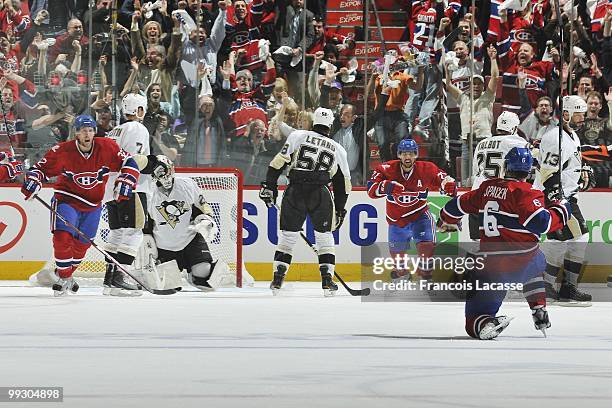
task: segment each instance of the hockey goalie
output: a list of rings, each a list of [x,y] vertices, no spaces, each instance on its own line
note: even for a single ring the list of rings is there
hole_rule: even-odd
[[[227,264],[221,260],[214,259],[208,244],[214,240],[219,230],[217,224],[213,218],[213,212],[195,181],[188,177],[175,176],[174,164],[165,156],[159,154],[158,161],[166,165],[158,168],[152,175],[156,185],[148,201],[148,210],[151,224],[150,231],[151,235],[146,236],[137,258],[137,266],[145,283],[156,289],[167,289],[181,286],[181,271],[185,271],[187,281],[195,287],[203,291],[209,291],[222,287],[232,287],[236,285],[236,274],[232,272]],[[252,282],[252,278],[244,272],[245,283]]]

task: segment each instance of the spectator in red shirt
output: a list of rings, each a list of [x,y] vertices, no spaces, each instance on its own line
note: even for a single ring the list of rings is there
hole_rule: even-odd
[[[48,49],[48,60],[50,64],[55,65],[63,61],[69,61],[70,66],[76,55],[75,47],[73,45],[73,41],[78,41],[81,46],[81,52],[86,52],[89,42],[88,37],[84,35],[83,26],[82,22],[78,19],[74,18],[68,22],[66,33],[62,34],[56,38],[56,43]]]

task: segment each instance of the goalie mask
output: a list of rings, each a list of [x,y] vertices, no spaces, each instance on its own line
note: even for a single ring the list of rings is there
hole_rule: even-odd
[[[158,186],[167,190],[171,190],[173,186],[174,180],[175,169],[174,165],[171,160],[167,157],[163,155],[157,155],[158,163],[155,167],[152,174],[153,178]]]

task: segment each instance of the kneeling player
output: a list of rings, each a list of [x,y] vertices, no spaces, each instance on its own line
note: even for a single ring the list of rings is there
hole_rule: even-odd
[[[475,214],[479,215],[480,233],[480,255],[484,257],[484,269],[473,272],[472,278],[482,283],[523,283],[523,292],[530,306],[536,329],[544,331],[550,326],[547,312],[543,276],[546,261],[538,245],[540,235],[561,229],[566,225],[571,213],[571,206],[567,203],[555,202],[545,209],[543,193],[525,182],[534,161],[528,148],[513,147],[505,157],[504,168],[505,172],[504,179],[496,178],[483,181],[480,187],[450,201],[442,209],[438,223],[441,230],[453,229],[465,214]],[[497,337],[508,325],[511,319],[505,316],[496,316],[506,294],[505,290],[481,290],[475,289],[466,301],[465,310],[466,324],[465,329],[470,336],[481,339],[491,339]]]
[[[0,182],[9,181],[15,179],[15,177],[23,172],[23,167],[22,163],[16,160],[10,153],[0,152]]]
[[[372,198],[386,198],[386,216],[389,226],[388,239],[391,256],[403,255],[409,248],[411,239],[415,241],[418,253],[421,260],[418,272],[419,277],[424,280],[431,280],[433,267],[432,262],[435,239],[435,221],[429,210],[427,199],[429,189],[435,189],[452,196],[456,195],[456,182],[433,163],[426,161],[416,161],[418,154],[418,145],[413,139],[404,139],[398,144],[397,153],[399,159],[386,162],[378,166],[373,173],[367,187],[368,195]],[[404,270],[400,271],[394,270],[391,278],[397,278],[408,273]]]
[[[218,231],[217,225],[213,218],[213,212],[203,196],[200,189],[194,180],[188,177],[175,176],[174,165],[166,156],[156,156],[162,165],[153,175],[156,185],[149,197],[148,210],[152,224],[152,231],[157,249],[157,262],[164,263],[175,260],[180,270],[186,270],[188,281],[194,286],[205,291],[213,290],[232,278],[235,280],[227,265],[221,261],[214,261],[212,257],[207,243],[214,239]]]

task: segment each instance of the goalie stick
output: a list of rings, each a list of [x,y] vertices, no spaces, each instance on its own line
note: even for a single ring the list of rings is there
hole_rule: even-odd
[[[162,290],[149,288],[124,268],[111,256],[104,250],[97,245],[87,236],[75,226],[64,218],[63,216],[56,211],[45,201],[36,195],[33,197],[50,211],[67,226],[88,242],[98,251],[114,264],[123,272],[126,274],[147,291],[153,294],[160,295],[170,295],[178,292],[181,288],[173,289],[164,289]]]
[[[346,290],[353,296],[368,296],[371,292],[370,288],[360,289],[353,289],[348,286],[338,273],[334,271],[334,275],[339,281]],[[318,252],[316,246],[312,243],[309,240],[304,234],[303,232],[300,232],[300,235],[303,239],[313,251],[316,255]]]

